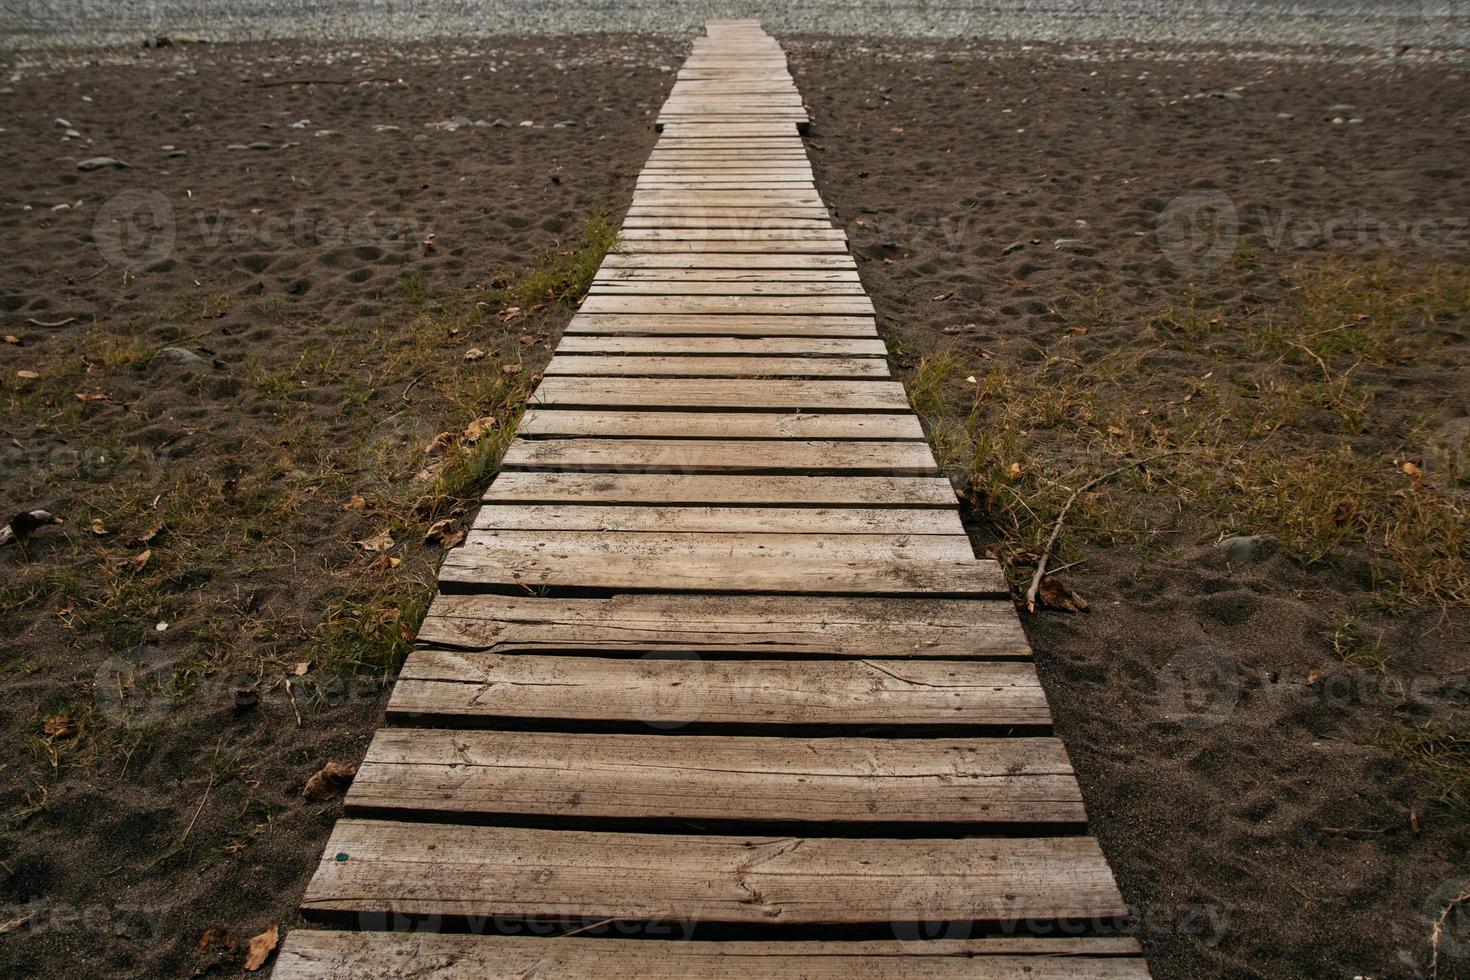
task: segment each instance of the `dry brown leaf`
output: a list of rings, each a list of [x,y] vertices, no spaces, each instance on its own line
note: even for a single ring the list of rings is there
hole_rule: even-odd
[[[105,536],[110,533],[100,518],[93,518],[90,523],[90,529],[93,534],[99,536]]]
[[[346,511],[360,511],[365,509],[366,505],[365,499],[360,495],[354,494],[347,503],[342,504],[341,510]]]
[[[368,553],[383,553],[393,548],[395,543],[388,529],[385,529],[365,539],[352,542]]]
[[[25,380],[35,380],[39,378],[39,376],[36,372],[28,370],[19,370],[15,373],[17,378]]]
[[[1085,336],[1088,332],[1088,327],[1084,326],[1077,326],[1069,329],[1069,334],[1076,336]]]
[[[451,433],[445,432],[441,432],[426,446],[424,451],[426,455],[433,455],[440,452],[454,444],[454,437]]]
[[[502,320],[508,321],[521,314],[522,312],[521,308],[517,306],[511,306],[505,308],[500,311],[499,315]]]
[[[521,334],[518,339],[524,345],[531,345],[537,342],[538,338],[534,335],[528,334]]]
[[[264,931],[250,939],[243,967],[247,971],[253,972],[257,970],[267,961],[279,942],[279,930],[276,922],[271,921]]]
[[[43,726],[44,733],[50,738],[69,738],[77,734],[78,726],[75,720],[66,715],[54,715],[45,719]]]
[[[904,133],[904,127],[891,127],[889,132],[896,134],[900,134]]]
[[[294,676],[303,676],[310,670],[311,664],[310,662],[299,662],[293,665],[292,672]]]
[[[425,542],[439,542],[446,550],[452,548],[464,540],[465,535],[463,531],[457,527],[452,519],[446,518],[438,521],[431,525],[425,536]]]
[[[463,354],[463,359],[470,362],[482,360],[486,355],[484,351],[479,348],[470,348]]]
[[[523,369],[523,365],[517,364],[504,364],[501,368],[502,372],[506,374],[517,374]]]
[[[1418,481],[1424,476],[1424,472],[1420,466],[1411,461],[1405,461],[1401,467],[1402,472],[1413,480]]]
[[[1016,480],[1020,479],[1024,472],[1024,468],[1019,462],[1012,462],[1007,469],[1007,478],[1011,480]]]
[[[1110,435],[1117,436],[1122,436],[1126,434],[1126,430],[1116,425],[1110,425],[1107,427],[1107,431]]]
[[[146,549],[125,562],[123,567],[127,570],[136,573],[142,570],[148,563],[151,558],[151,549]]]
[[[1038,592],[1038,596],[1043,606],[1068,612],[1080,612],[1088,609],[1088,603],[1078,594],[1071,590],[1059,580],[1051,576],[1047,576],[1042,579]]]
[[[355,776],[356,768],[348,765],[329,761],[317,772],[309,778],[301,794],[303,798],[310,800],[322,800],[341,795]]]
[[[196,951],[203,952],[217,943],[221,945],[227,950],[233,951],[238,945],[224,928],[218,927],[211,927],[202,933],[196,943]]]
[[[494,416],[485,416],[475,420],[465,429],[463,439],[469,443],[475,443],[487,432],[495,428],[498,423]]]
[[[133,539],[133,543],[140,545],[146,545],[152,543],[164,529],[165,525],[160,524],[151,526]]]
[[[21,342],[17,336],[11,335],[4,335],[4,342],[13,345],[19,345]]]

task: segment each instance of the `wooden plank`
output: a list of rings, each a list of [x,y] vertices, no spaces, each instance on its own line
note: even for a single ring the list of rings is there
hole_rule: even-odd
[[[997,565],[991,561],[893,557],[893,552],[883,556],[870,540],[868,557],[819,556],[814,548],[772,544],[762,548],[748,542],[721,551],[710,542],[679,547],[677,541],[667,537],[662,547],[620,552],[589,550],[585,541],[572,548],[548,545],[496,548],[481,544],[456,548],[447,554],[439,573],[441,591],[459,593],[547,589],[587,589],[613,592],[654,591],[758,593],[787,593],[803,595],[965,596],[996,597],[1010,593]]]
[[[678,296],[712,295],[733,296],[825,296],[830,295],[867,297],[861,284],[856,282],[752,282],[735,280],[714,282],[694,281],[665,281],[649,279],[631,280],[606,280],[592,284],[590,294],[611,295],[655,295]]]
[[[786,337],[830,337],[873,338],[878,336],[873,318],[860,316],[792,316],[750,315],[735,317],[718,315],[642,314],[577,314],[564,332],[564,336],[587,335],[653,336]]]
[[[534,409],[524,414],[517,433],[529,437],[556,436],[651,437],[779,439],[923,439],[922,430],[915,416],[902,414],[797,414],[741,412],[655,412]]]
[[[387,728],[376,733],[346,797],[348,807],[463,815],[529,815],[561,818],[818,823],[932,823],[974,827],[994,823],[1054,824],[1086,822],[1081,794],[1062,743],[1054,738],[946,738],[924,739],[758,737],[727,735],[716,738],[672,734],[554,733]]]
[[[774,980],[1005,980],[1023,976],[1029,980],[1147,980],[1148,972],[1132,939],[1028,939],[1008,937],[958,940],[835,942],[710,942],[645,939],[570,938],[437,934],[425,931],[374,933],[296,929],[285,938],[273,975],[276,980],[401,980],[421,974],[426,963],[433,964],[433,980],[526,980],[530,978],[621,980],[748,980],[755,975]]]
[[[871,301],[866,295],[789,297],[775,296],[696,296],[662,297],[607,295],[593,294],[584,300],[580,311],[588,313],[643,313],[662,314],[675,313],[698,314],[708,313],[736,315],[753,314],[795,315],[876,315]]]
[[[675,507],[559,504],[547,505],[484,504],[471,525],[477,530],[530,530],[639,532],[779,534],[804,534],[961,535],[965,533],[955,510],[924,509]]]
[[[893,839],[714,837],[678,834],[617,834],[346,819],[338,821],[302,904],[306,913],[449,915],[562,921],[618,919],[644,921],[679,916],[712,923],[787,924],[889,923],[912,907],[914,920],[939,921],[1069,919],[1090,921],[1127,914],[1096,840],[1084,837],[1040,838]]]
[[[870,380],[681,379],[545,377],[533,394],[530,405],[594,408],[635,407],[648,410],[694,408],[720,408],[752,411],[779,410],[800,412],[818,410],[848,410],[870,412],[905,411],[909,409],[905,391],[899,382]]]
[[[782,659],[815,656],[943,658],[1031,656],[1027,641],[1009,600],[827,598],[768,596],[628,595],[598,599],[436,595],[419,634],[420,643],[500,653],[564,649],[638,652],[664,650],[738,653],[745,657]],[[942,707],[912,723],[932,724],[957,715],[963,724],[1048,724],[1035,674],[1007,670],[909,673],[906,667],[898,678],[875,669],[831,673],[823,661],[803,660],[783,667],[783,683],[790,681],[790,704],[782,719],[792,724],[802,721],[800,703],[813,699],[827,706],[815,709],[813,723],[843,722],[842,705],[849,698],[856,707],[855,723],[870,723],[875,716],[861,713],[860,705],[902,695],[900,701],[942,690]],[[1008,702],[1024,692],[1024,713],[978,716],[967,713],[1004,688]],[[766,718],[767,701],[743,696],[742,719]],[[424,673],[410,664],[403,677],[482,683],[472,678]],[[740,671],[731,674],[697,670],[701,677],[734,680]],[[622,680],[605,684],[609,692],[623,688]],[[831,684],[831,700],[817,696]],[[895,711],[892,717],[908,717],[908,711]]]
[[[783,470],[814,474],[826,471],[863,472],[908,476],[935,476],[940,472],[927,444],[921,441],[865,441],[606,438],[517,438],[504,454],[504,469],[609,469],[619,472],[659,469],[681,472],[742,473]]]
[[[699,253],[668,255],[611,253],[605,259],[600,271],[619,270],[685,269],[694,270],[856,270],[856,264],[849,255],[806,255],[764,254],[736,255],[713,253]]]
[[[846,235],[842,229],[830,227],[804,228],[773,227],[754,221],[748,227],[715,227],[625,228],[621,233],[621,241],[626,245],[652,241],[679,241],[709,239],[785,242],[846,242]]]
[[[699,239],[684,241],[635,240],[622,243],[619,251],[628,255],[647,253],[750,253],[775,254],[786,253],[848,255],[842,242],[820,241],[713,239]]]
[[[886,355],[886,345],[879,339],[805,337],[775,337],[703,336],[699,337],[575,335],[563,338],[557,349],[560,354],[680,354],[748,356],[771,356],[775,355],[819,357],[841,356],[850,357],[881,357]]]
[[[388,711],[390,719],[402,724],[566,728],[671,732],[692,727],[696,731],[874,731],[929,735],[934,731],[1043,729],[1052,723],[1044,693],[1032,665],[1023,661],[961,661],[897,659],[891,656],[811,661],[788,661],[779,645],[738,652],[751,660],[705,659],[711,647],[683,645],[679,630],[664,622],[662,631],[641,646],[631,639],[612,652],[644,653],[641,657],[544,656],[533,651],[508,653],[419,649],[411,653],[394,688]],[[546,650],[555,635],[566,635],[561,648],[580,648],[589,630],[566,626],[558,633],[537,636],[534,642]],[[434,624],[444,633],[467,642],[480,637],[473,622],[446,620]],[[599,632],[589,641],[610,646],[614,640]],[[513,638],[505,638],[498,648],[517,649]],[[714,638],[728,644],[740,638],[733,634]]]
[[[544,369],[544,376],[650,377],[673,377],[694,378],[727,377],[771,378],[782,377],[887,378],[889,374],[886,360],[878,357],[792,357],[738,356],[703,357],[695,355],[661,356],[656,355],[638,356],[557,354]]]
[[[488,550],[544,558],[549,562],[577,556],[603,558],[654,558],[664,561],[686,560],[696,564],[709,560],[759,562],[784,559],[891,562],[933,560],[959,562],[973,560],[973,549],[966,535],[852,533],[848,534],[713,532],[683,532],[664,529],[643,531],[539,530],[535,531],[471,529],[461,551]]]
[[[486,491],[483,499],[554,503],[571,500],[592,503],[778,506],[955,507],[957,498],[947,478],[931,477],[712,476],[631,474],[592,474],[550,471],[500,473]]]
[[[810,268],[798,269],[784,268],[762,269],[740,268],[647,268],[615,266],[600,269],[595,275],[594,283],[651,281],[678,282],[837,282],[856,283],[860,281],[856,268]]]

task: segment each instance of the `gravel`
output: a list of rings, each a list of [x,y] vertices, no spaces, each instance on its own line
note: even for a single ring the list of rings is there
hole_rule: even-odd
[[[1470,48],[1470,0],[1189,0],[943,0],[796,0],[780,5],[768,2],[676,2],[672,0],[465,0],[430,10],[392,0],[54,0],[44,3],[0,2],[0,48],[42,48],[146,44],[150,37],[223,41],[372,39],[391,41],[519,35],[619,32],[684,36],[696,33],[708,18],[757,16],[772,33],[856,35],[879,37],[957,37],[1009,41],[1072,42],[1123,40],[1151,43],[1368,46],[1374,48]]]

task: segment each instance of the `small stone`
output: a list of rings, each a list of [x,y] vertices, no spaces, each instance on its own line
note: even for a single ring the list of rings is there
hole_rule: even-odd
[[[1286,120],[1291,120],[1295,118],[1294,113],[1285,112],[1281,112],[1277,114],[1279,119]]]
[[[519,123],[519,127],[528,128],[534,126],[534,120],[524,120]]]
[[[155,360],[162,359],[184,364],[208,364],[206,360],[195,353],[185,348],[172,346],[161,348],[154,356]]]
[[[176,158],[183,157],[188,155],[186,150],[178,149],[173,149],[166,152],[165,155],[168,158]]]
[[[1224,554],[1228,562],[1237,563],[1253,561],[1265,556],[1274,544],[1276,539],[1269,535],[1235,535],[1224,538],[1217,546]]]
[[[473,122],[473,127],[482,129],[490,127],[490,123],[483,119],[478,119]]]
[[[67,129],[64,134],[64,138],[69,139],[80,139],[82,135],[80,132],[74,129]]]
[[[1327,108],[1326,113],[1329,116],[1346,115],[1352,113],[1356,107],[1351,104],[1336,104]]]
[[[268,150],[272,149],[272,144],[268,142],[255,142],[247,145],[246,149],[257,150]]]
[[[290,124],[290,128],[295,129],[305,129],[310,121],[306,119],[302,119]]]
[[[1016,241],[1004,246],[1000,254],[1003,256],[1009,255],[1024,248],[1025,246],[1023,242]]]
[[[508,121],[502,118],[497,118],[492,122],[492,126],[496,128],[508,128],[512,125]]]
[[[1241,93],[1230,91],[1215,93],[1215,97],[1230,101],[1243,101],[1243,95],[1239,94]]]
[[[428,142],[428,137],[424,134],[418,134],[413,137],[413,142]]]
[[[227,145],[226,150],[242,150],[247,149],[247,146],[244,144],[237,143],[234,143]]]
[[[106,156],[90,158],[80,161],[77,166],[80,171],[93,171],[107,168],[120,169],[129,169],[130,165],[120,160]]]
[[[58,117],[54,119],[54,124],[57,128],[68,129],[72,128],[72,124],[64,118]]]

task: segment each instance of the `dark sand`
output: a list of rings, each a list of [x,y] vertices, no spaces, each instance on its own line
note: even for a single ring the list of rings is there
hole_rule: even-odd
[[[672,41],[519,41],[469,53],[442,44],[391,53],[284,46],[169,50],[119,64],[26,75],[0,106],[5,266],[0,271],[0,323],[23,343],[0,347],[1,502],[7,511],[44,506],[68,521],[1,555],[0,928],[0,972],[20,977],[229,975],[239,971],[240,949],[199,939],[218,927],[239,944],[275,919],[285,929],[340,806],[300,799],[303,783],[326,760],[357,762],[384,701],[370,689],[342,698],[311,669],[300,683],[301,727],[278,679],[314,655],[322,621],[363,590],[408,595],[429,578],[441,552],[392,503],[412,493],[425,442],[480,415],[467,380],[507,362],[539,367],[569,314],[555,308],[450,336],[414,324],[422,300],[473,301],[475,286],[573,241],[589,208],[621,209],[654,136],[648,124],[683,53]],[[1446,221],[1470,215],[1466,78],[1454,69],[1209,60],[1059,60],[1050,49],[998,58],[939,46],[790,44],[794,73],[813,110],[819,184],[850,232],[901,371],[940,347],[985,348],[977,373],[1062,350],[1085,365],[1131,345],[1159,346],[1138,403],[1164,404],[1206,373],[1244,370],[1237,351],[1144,338],[1137,313],[1175,302],[1189,275],[1161,254],[1153,234],[1161,208],[1188,189],[1223,189],[1243,214],[1263,208],[1317,221],[1347,212],[1440,221],[1438,238],[1405,257],[1465,262]],[[1464,829],[1429,805],[1430,784],[1374,744],[1375,731],[1404,712],[1373,693],[1318,699],[1304,680],[1336,663],[1325,633],[1349,611],[1386,636],[1395,677],[1465,677],[1465,610],[1374,613],[1360,562],[1304,570],[1283,556],[1228,566],[1212,543],[1227,527],[1135,481],[1111,489],[1116,506],[1169,531],[1167,546],[1073,542],[1065,577],[1093,606],[1085,616],[1046,612],[1025,620],[1095,822],[1159,977],[1413,976],[1426,968],[1430,909],[1467,868]],[[1371,371],[1383,416],[1354,443],[1385,460],[1419,432],[1407,419],[1467,416],[1465,316],[1412,338],[1422,356]],[[188,669],[196,687],[145,733],[114,727],[92,687],[102,665],[136,648]],[[125,190],[161,190],[177,220],[172,259],[128,278],[91,240],[103,202]],[[1161,668],[1182,650],[1225,649],[1239,692],[1214,725],[1172,721]],[[1290,267],[1329,250],[1256,242],[1260,263],[1239,279],[1197,277],[1203,304],[1237,313],[1290,301]],[[159,511],[182,515],[150,543],[149,600],[130,605],[120,564],[139,554]],[[1077,336],[1053,309],[1100,286],[1114,317]],[[1407,712],[1411,719],[1464,725],[1464,690]],[[389,527],[397,569],[350,544]],[[298,57],[297,77],[391,81],[301,88],[274,85]],[[81,721],[80,734],[46,739],[42,724],[58,713]],[[134,166],[79,174],[76,161],[105,153]],[[149,358],[164,344],[198,351],[204,365]],[[1470,972],[1461,931],[1440,975]],[[424,129],[460,114],[510,128]],[[1352,103],[1360,125],[1323,119],[1335,103]],[[1168,101],[1241,86],[1243,98]],[[234,692],[265,675],[256,708]],[[63,143],[60,115],[93,143]],[[1305,423],[1290,439],[1336,438]],[[220,215],[242,234],[211,237]],[[977,547],[997,543],[977,522]]]

